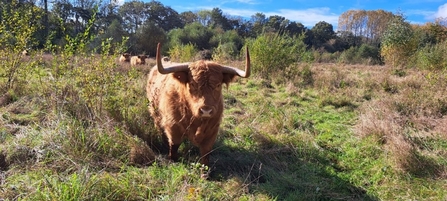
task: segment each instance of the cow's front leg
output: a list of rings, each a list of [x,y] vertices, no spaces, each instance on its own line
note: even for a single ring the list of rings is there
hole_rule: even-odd
[[[211,147],[209,146],[202,146],[198,149],[200,149],[200,154],[201,158],[200,159],[200,163],[204,164],[205,165],[209,166],[209,155],[212,149],[212,145]]]
[[[170,147],[169,154],[169,159],[174,161],[175,162],[179,161],[178,160],[178,151],[180,144],[171,144],[170,142],[169,149]]]
[[[199,146],[200,154],[200,158],[201,156],[200,162],[205,165],[209,166],[209,156],[212,150],[217,136],[218,131],[217,129],[214,131],[207,134],[209,135],[205,135],[206,137],[202,139]]]
[[[169,150],[169,159],[174,160],[172,161],[177,162],[179,157],[178,154],[178,150],[180,145],[182,141],[182,136],[176,135],[176,130],[172,128],[169,128],[165,130],[166,136],[168,138]]]

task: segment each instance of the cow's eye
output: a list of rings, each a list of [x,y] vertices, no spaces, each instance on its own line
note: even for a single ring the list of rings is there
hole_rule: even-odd
[[[218,86],[217,84],[215,89],[218,90],[220,89],[222,85],[220,84],[218,84]]]

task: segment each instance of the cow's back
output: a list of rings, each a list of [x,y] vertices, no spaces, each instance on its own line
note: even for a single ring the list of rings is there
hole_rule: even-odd
[[[159,128],[164,128],[163,124],[166,124],[166,122],[180,123],[181,118],[186,114],[179,114],[183,112],[178,108],[183,108],[184,102],[178,93],[178,89],[179,87],[177,82],[172,75],[164,75],[159,73],[156,67],[153,67],[149,73],[148,76],[146,88],[146,94],[149,101],[149,112],[153,118],[154,122]],[[164,121],[165,123],[161,123]]]

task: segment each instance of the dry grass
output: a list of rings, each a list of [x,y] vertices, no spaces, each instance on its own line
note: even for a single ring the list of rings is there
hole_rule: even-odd
[[[397,170],[417,174],[424,172],[434,176],[442,178],[446,174],[446,170],[439,165],[432,163],[433,158],[445,157],[438,154],[428,154],[424,145],[420,143],[426,140],[436,139],[447,140],[446,123],[446,112],[447,94],[445,93],[445,81],[440,79],[435,81],[437,83],[432,85],[432,81],[425,76],[428,72],[410,69],[406,70],[406,75],[402,77],[390,74],[390,70],[385,68],[384,73],[376,73],[376,76],[370,77],[371,81],[366,81],[376,83],[381,80],[382,90],[378,91],[372,101],[367,102],[361,106],[359,120],[355,130],[358,135],[363,137],[373,135],[381,141],[388,152],[389,159],[391,160]]]
[[[12,198],[30,194],[37,198],[53,193],[53,199],[71,195],[76,183],[80,189],[94,188],[91,192],[96,196],[107,195],[117,199],[139,199],[143,198],[173,200],[195,199],[214,200],[256,200],[295,199],[312,200],[331,199],[354,200],[394,200],[396,195],[404,198],[440,198],[445,191],[437,189],[447,175],[447,94],[445,90],[447,83],[445,72],[434,72],[406,69],[398,72],[386,66],[345,65],[329,64],[298,64],[290,66],[288,74],[272,73],[271,79],[263,79],[254,75],[249,79],[239,79],[224,91],[225,111],[220,133],[211,159],[212,171],[207,181],[199,177],[206,171],[195,164],[197,151],[187,145],[181,148],[184,162],[172,163],[166,160],[166,151],[159,134],[154,128],[149,116],[144,91],[146,74],[155,63],[154,58],[148,58],[145,65],[131,67],[129,63],[111,63],[106,76],[112,77],[110,86],[120,86],[110,92],[114,97],[100,110],[92,110],[86,103],[89,96],[82,96],[81,89],[61,78],[60,84],[49,87],[46,76],[37,84],[30,81],[28,93],[17,94],[8,92],[0,96],[0,149],[0,184],[6,187],[0,190],[0,197]],[[39,64],[45,69],[55,67],[52,59],[46,54]],[[99,62],[81,61],[78,65],[88,70]],[[245,65],[244,61],[232,61],[223,64],[241,67]],[[416,181],[428,182],[423,190]],[[33,178],[25,183],[23,177]],[[110,98],[107,93],[101,98]],[[70,82],[78,78],[69,77]],[[97,118],[90,118],[94,112]],[[72,64],[69,69],[77,66]]]

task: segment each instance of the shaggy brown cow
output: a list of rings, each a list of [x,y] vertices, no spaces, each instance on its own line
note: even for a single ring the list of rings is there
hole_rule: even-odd
[[[119,59],[120,62],[130,62],[131,55],[129,53],[125,53],[121,55]]]
[[[166,56],[162,58],[162,61],[167,62],[171,61],[170,60],[170,58]]]
[[[21,54],[24,56],[28,56],[29,55],[29,51],[26,49],[24,50],[23,50]]]
[[[175,161],[178,159],[178,148],[184,138],[188,138],[192,143],[200,149],[201,163],[207,165],[209,162],[209,154],[215,142],[218,132],[223,112],[223,107],[222,84],[228,85],[237,76],[245,78],[249,77],[250,73],[250,61],[248,47],[246,50],[246,62],[245,71],[233,67],[221,65],[210,61],[200,60],[192,63],[172,64],[168,67],[163,67],[160,55],[160,43],[157,47],[156,60],[157,64],[149,72],[146,91],[149,102],[149,110],[156,126],[166,135],[169,145],[169,158]]]
[[[130,61],[132,66],[137,65],[141,65],[145,64],[145,59],[148,58],[144,55],[141,55],[137,56],[133,56],[131,57],[131,61]]]

